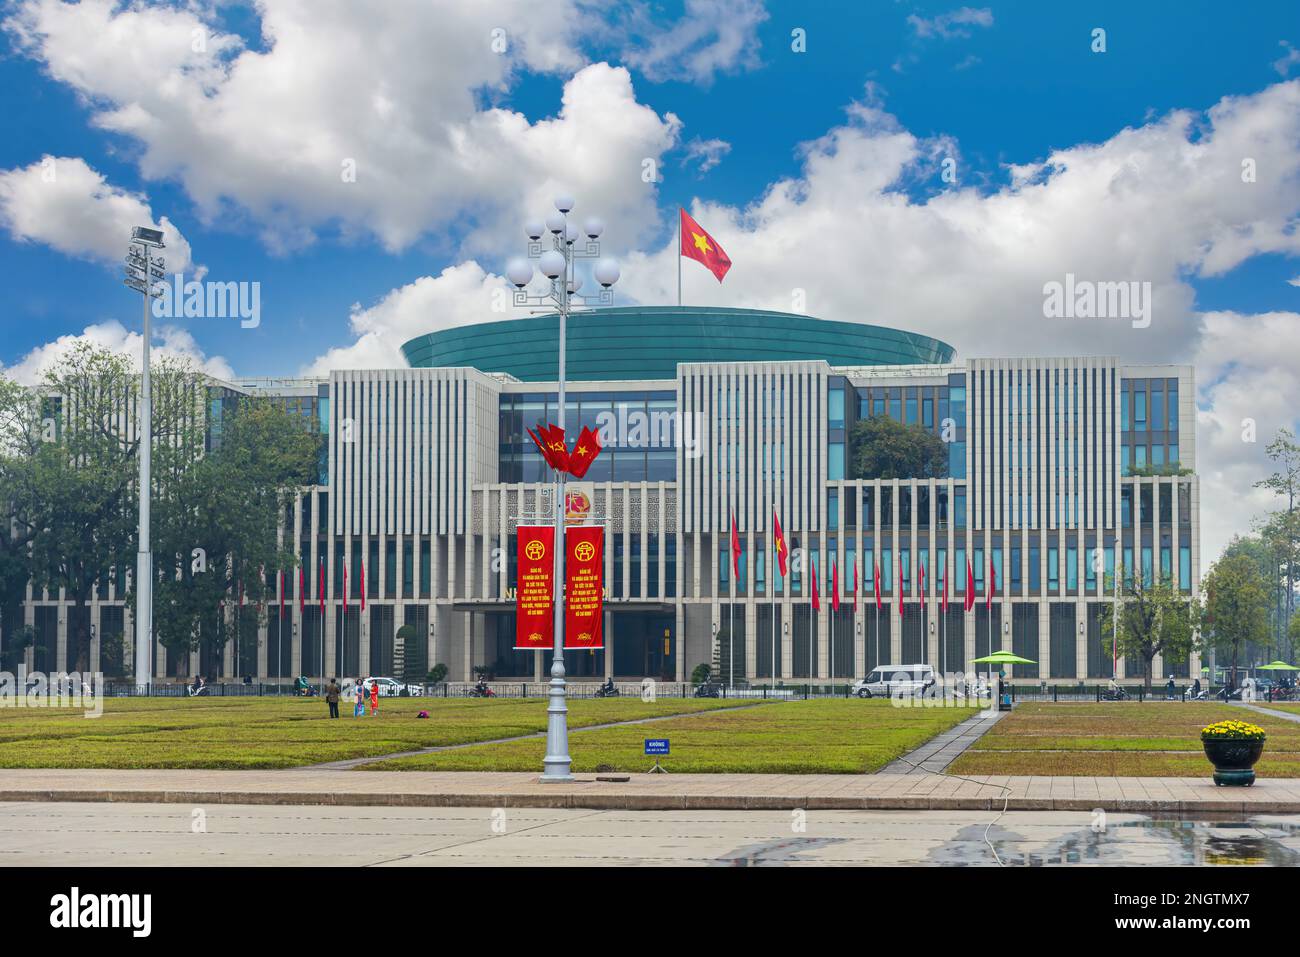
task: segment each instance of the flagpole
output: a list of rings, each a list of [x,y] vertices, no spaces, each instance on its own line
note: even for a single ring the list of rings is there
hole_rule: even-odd
[[[775,581],[776,565],[775,560],[768,574],[768,583],[771,608],[771,637],[772,655],[770,665],[770,673],[773,692],[776,686],[777,660],[775,605]],[[775,545],[775,521],[776,515],[774,505],[770,505],[774,519],[772,527],[773,543]]]
[[[677,262],[677,304],[680,308],[682,304],[682,283],[681,260],[681,225],[682,221],[680,207],[679,209],[677,228],[676,256]]]

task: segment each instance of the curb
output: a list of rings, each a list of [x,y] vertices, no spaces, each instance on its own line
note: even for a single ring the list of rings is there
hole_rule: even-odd
[[[383,807],[463,807],[662,811],[669,810],[840,810],[1002,811],[1003,797],[971,797],[881,796],[843,797],[798,795],[682,795],[622,793],[523,793],[519,794],[378,792],[374,793],[154,790],[17,790],[0,790],[0,802],[154,803],[199,805],[212,804]],[[1300,801],[1182,801],[1012,797],[1004,802],[1008,811],[1050,811],[1136,813],[1175,818],[1207,817],[1240,819],[1263,814],[1300,814]]]

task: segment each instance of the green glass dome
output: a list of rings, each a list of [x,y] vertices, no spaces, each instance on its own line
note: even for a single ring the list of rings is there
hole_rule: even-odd
[[[676,379],[678,363],[744,362],[822,360],[833,366],[856,366],[947,363],[955,353],[949,344],[925,335],[861,323],[822,320],[803,315],[757,310],[683,306],[637,306],[585,310],[571,314],[567,327],[566,377],[574,381]],[[401,346],[406,359],[413,368],[472,367],[485,372],[507,373],[522,381],[554,381],[557,377],[558,315],[547,315],[462,326],[418,336]]]

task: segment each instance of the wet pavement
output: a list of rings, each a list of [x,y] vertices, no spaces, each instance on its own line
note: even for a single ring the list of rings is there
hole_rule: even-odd
[[[1254,816],[1238,821],[1171,820],[1131,813],[1059,811],[800,811],[656,811],[502,808],[300,807],[277,805],[92,804],[15,802],[0,805],[0,866],[41,865],[302,865],[311,866],[602,865],[797,866],[869,864],[939,866],[1235,865],[1291,866],[1300,863],[1300,815]]]

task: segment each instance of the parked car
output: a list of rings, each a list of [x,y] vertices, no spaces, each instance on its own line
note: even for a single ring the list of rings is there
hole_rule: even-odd
[[[932,666],[922,664],[909,665],[882,665],[874,669],[864,678],[852,685],[852,693],[862,698],[881,696],[887,697],[898,693],[911,694],[922,693],[936,682]]]
[[[368,697],[372,685],[378,684],[380,697],[390,697],[399,696],[405,687],[407,695],[417,695],[420,689],[418,685],[408,685],[390,677],[376,676],[371,676],[364,679],[362,684]],[[345,697],[355,695],[355,682],[348,682],[343,685],[342,692]]]

